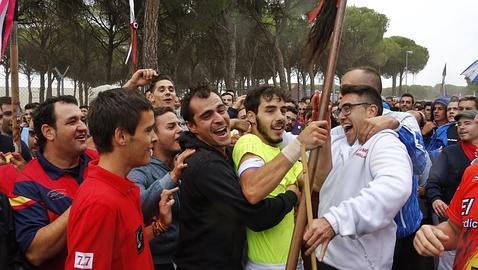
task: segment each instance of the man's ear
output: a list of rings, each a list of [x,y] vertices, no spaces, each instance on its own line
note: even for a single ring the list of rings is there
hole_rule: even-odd
[[[191,133],[196,134],[198,133],[197,129],[197,125],[193,122],[195,121],[186,121],[186,124],[188,128]]]
[[[247,119],[247,120],[251,125],[255,125],[256,123],[256,114],[252,111],[247,111],[246,115]]]
[[[155,99],[154,95],[150,90],[148,93],[147,91],[146,97],[151,103],[152,104],[154,105],[155,103]]]
[[[53,141],[55,139],[56,135],[56,131],[53,127],[46,124],[43,124],[41,128],[42,135],[45,137],[47,141]]]
[[[115,145],[120,146],[124,146],[127,144],[129,137],[130,136],[128,132],[122,128],[116,128],[113,136],[113,140],[112,144]]]
[[[374,117],[379,116],[378,113],[379,109],[378,111],[378,106],[374,104],[371,104],[367,109],[368,117]]]

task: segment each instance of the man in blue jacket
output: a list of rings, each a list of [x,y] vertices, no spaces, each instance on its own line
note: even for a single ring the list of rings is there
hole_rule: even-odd
[[[171,189],[178,186],[179,178],[182,171],[186,166],[183,162],[185,158],[194,152],[194,150],[187,150],[179,155],[175,165],[175,157],[181,151],[178,141],[179,136],[182,132],[179,119],[171,107],[158,107],[153,110],[155,119],[155,125],[154,130],[158,139],[154,142],[153,153],[150,164],[133,169],[128,176],[140,189],[141,202],[144,220],[145,224],[150,224],[155,216],[159,216],[158,205],[161,198],[161,194],[164,189]],[[168,230],[152,240],[150,244],[155,269],[165,270],[174,269],[172,258],[177,249],[179,237],[179,222],[178,218],[179,210],[179,198],[176,192],[174,195],[175,203],[172,208],[173,220]]]

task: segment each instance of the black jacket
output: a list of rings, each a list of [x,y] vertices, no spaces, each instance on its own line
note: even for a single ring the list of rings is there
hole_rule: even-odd
[[[0,135],[0,152],[6,153],[9,152],[15,152],[15,149],[13,140],[11,137],[1,134]],[[21,140],[22,155],[21,153],[22,156],[27,162],[31,160],[32,158],[30,151],[27,145],[22,141]]]
[[[459,144],[455,144],[444,148],[432,165],[426,187],[426,195],[430,203],[438,199],[442,200],[447,204],[449,204],[460,182],[465,170],[470,164],[471,161],[467,158],[464,152]]]
[[[15,228],[14,221],[13,212],[11,208],[7,197],[4,193],[0,193],[0,269],[11,270],[30,269],[30,264],[26,260],[17,243],[15,237]]]
[[[278,224],[287,213],[291,211],[297,201],[296,195],[291,191],[281,194],[274,198],[265,199],[254,206],[247,202],[241,191],[239,180],[235,172],[231,155],[231,149],[227,149],[227,157],[221,153],[203,142],[190,132],[184,132],[179,139],[182,148],[195,148],[196,152],[186,160],[187,167],[181,176],[180,191],[180,238],[178,252],[175,259],[178,269],[206,269],[210,270],[219,269],[235,270],[243,268],[242,264],[246,237],[246,227],[256,231],[268,229]]]

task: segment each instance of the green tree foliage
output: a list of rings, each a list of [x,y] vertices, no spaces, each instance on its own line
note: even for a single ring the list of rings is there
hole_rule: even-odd
[[[387,29],[389,20],[386,16],[368,8],[362,7],[355,7],[353,6],[348,8],[344,22],[342,38],[338,63],[337,66],[337,75],[342,76],[347,69],[353,67],[367,65],[369,66],[378,67],[378,63],[380,59],[377,59],[376,54],[380,47],[383,36]]]
[[[311,24],[303,16],[318,3],[314,0],[213,0],[207,1],[185,0],[160,0],[159,13],[152,8],[148,8],[145,1],[135,1],[135,11],[139,26],[138,37],[139,63],[157,63],[159,71],[172,76],[180,92],[200,82],[207,82],[221,89],[233,89],[241,93],[248,87],[262,83],[272,82],[290,90],[298,89],[296,98],[300,98],[315,87],[314,78],[322,76],[327,54],[323,56],[319,64],[309,70],[304,68],[302,59],[302,48]],[[126,80],[131,67],[124,63],[130,42],[129,13],[128,0],[34,0],[22,2],[20,8],[20,60],[23,72],[29,76],[40,76],[40,101],[53,94],[52,87],[55,80],[53,69],[64,70],[70,65],[67,77],[75,82],[80,103],[86,103],[87,89],[106,83],[113,84]],[[386,76],[394,78],[401,77],[404,67],[404,50],[414,51],[409,60],[409,71],[417,74],[425,65],[429,55],[426,49],[403,37],[383,38],[388,26],[388,17],[367,8],[352,7],[347,8],[336,75],[341,75],[349,68],[362,65],[369,65],[377,68]],[[149,25],[158,29],[149,29],[157,41],[153,49],[150,45],[144,22],[145,18],[152,18]],[[148,48],[146,53],[141,48]]]
[[[412,40],[408,38],[399,36],[391,36],[393,37],[383,39],[384,49],[385,47],[384,54],[385,58],[388,58],[383,66],[381,66],[380,70],[383,75],[388,78],[392,77],[392,88],[397,95],[401,95],[403,93],[402,88],[402,82],[405,71],[406,63],[406,55],[408,50],[414,53],[408,55],[408,69],[409,73],[417,73],[423,69],[428,61],[429,55],[427,48],[424,47],[417,44]],[[398,94],[395,90],[396,86],[397,76],[399,81],[399,89]]]
[[[408,92],[413,95],[416,101],[425,100],[432,101],[441,95],[441,84],[437,84],[434,86],[410,85],[408,88]],[[460,96],[472,95],[474,94],[473,90],[466,87],[446,84],[446,87],[448,96]],[[382,94],[385,96],[393,96],[392,90],[391,86],[390,88],[384,88]]]

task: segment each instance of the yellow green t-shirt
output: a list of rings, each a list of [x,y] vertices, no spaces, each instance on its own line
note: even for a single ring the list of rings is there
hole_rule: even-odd
[[[288,254],[293,232],[294,224],[294,209],[285,216],[281,222],[272,228],[258,233],[247,228],[248,254],[249,260],[255,263],[272,264],[285,264],[287,260]],[[233,153],[233,159],[236,172],[240,164],[239,163],[244,155],[248,153],[255,155],[263,159],[266,164],[271,161],[282,151],[277,147],[273,147],[262,142],[260,138],[252,134],[248,134],[241,137],[234,146]],[[302,164],[297,161],[287,173],[280,183],[267,197],[274,197],[286,191],[287,186],[294,184],[302,171]]]

